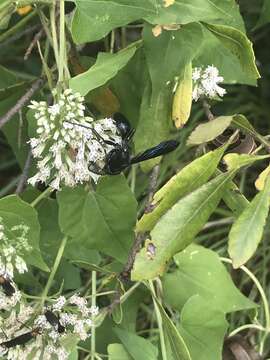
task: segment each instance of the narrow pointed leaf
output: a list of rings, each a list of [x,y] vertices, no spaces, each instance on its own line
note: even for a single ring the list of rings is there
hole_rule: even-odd
[[[99,53],[96,63],[92,66],[87,71],[72,78],[69,83],[71,88],[75,91],[79,91],[81,95],[85,95],[92,90],[99,87],[103,85],[117,74],[128,62],[135,53],[137,48],[136,43],[124,49],[115,54],[105,53]]]
[[[262,237],[264,228],[269,210],[270,200],[270,180],[268,178],[264,189],[256,195],[249,205],[242,213],[233,225],[229,234],[229,246],[228,250],[233,262],[233,267],[238,268],[249,260],[255,252]]]
[[[166,264],[175,254],[183,249],[191,243],[196,235],[202,228],[210,216],[217,206],[221,198],[226,185],[233,177],[236,172],[228,172],[217,177],[208,183],[202,186],[176,203],[160,220],[155,226],[151,232],[151,248],[154,249],[154,255],[149,259],[148,243],[138,254],[135,259],[134,267],[131,276],[133,280],[153,279],[155,277],[162,274],[165,270]]]
[[[256,161],[258,161],[266,159],[270,157],[270,155],[252,155],[244,154],[230,153],[225,155],[223,159],[227,166],[227,169],[230,170],[239,168],[243,166],[247,166],[250,165]]]
[[[154,196],[153,205],[155,206],[153,211],[144,215],[139,221],[136,228],[137,231],[150,231],[160,218],[163,215],[182,197],[204,184],[213,174],[227,146],[224,146],[214,151],[211,151],[190,163],[168,181]]]

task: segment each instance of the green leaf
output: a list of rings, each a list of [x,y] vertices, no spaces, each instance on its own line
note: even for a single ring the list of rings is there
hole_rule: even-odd
[[[133,230],[136,219],[137,204],[124,176],[120,175],[119,176],[103,177],[100,180],[95,191],[91,190],[87,191],[82,187],[78,187],[74,189],[67,188],[57,193],[57,198],[59,206],[59,219],[60,227],[63,233],[73,238],[78,247],[83,246],[89,249],[93,249],[98,250],[117,259],[122,262],[125,261],[128,251],[134,237]]]
[[[135,43],[115,54],[105,53],[99,53],[96,61],[94,65],[87,71],[72,78],[69,83],[71,88],[75,91],[81,92],[79,93],[84,96],[90,91],[104,85],[107,81],[111,79],[125,66],[135,53],[137,49],[138,43]]]
[[[185,195],[193,191],[205,183],[212,176],[227,146],[223,146],[214,151],[211,151],[199,158],[194,160],[174,176],[154,195],[153,203],[154,207],[153,211],[147,214],[144,214],[137,224],[136,231],[150,231],[160,218],[181,198]]]
[[[246,198],[240,191],[239,189],[233,181],[229,182],[223,193],[222,198],[225,203],[234,214],[237,218],[249,204],[249,202]]]
[[[197,145],[208,142],[213,140],[218,136],[222,134],[230,125],[234,117],[230,116],[220,116],[211,121],[198,125],[188,138],[187,144],[190,145]]]
[[[191,243],[196,235],[202,228],[218,204],[221,198],[226,185],[234,176],[236,172],[229,172],[221,175],[194,191],[182,199],[177,203],[160,219],[151,232],[151,241],[155,251],[154,255],[149,259],[148,244],[138,253],[135,259],[134,267],[131,276],[133,280],[151,279],[163,273],[167,263],[171,258],[175,254],[183,249]]]
[[[162,305],[158,301],[154,299],[159,309],[162,319],[163,328],[164,330],[167,341],[170,346],[170,348],[173,360],[192,360],[191,356],[190,355],[189,350],[183,338],[170,318],[167,314]]]
[[[144,48],[148,67],[152,84],[152,95],[154,99],[159,96],[157,95],[169,86],[170,90],[173,86],[174,78],[183,72],[186,66],[196,55],[202,43],[202,28],[200,24],[194,23],[183,26],[180,30],[174,31],[164,31],[160,36],[156,37],[153,35],[151,27],[149,25],[145,25],[143,33]]]
[[[226,313],[254,307],[256,305],[248,299],[237,289],[225,267],[215,252],[195,244],[191,244],[183,251],[173,257],[178,268],[172,273],[166,274],[163,279],[163,286],[165,301],[180,312],[187,301],[195,295],[198,295],[206,301],[210,308]],[[181,284],[181,286],[176,285]]]
[[[125,349],[125,347],[121,344],[110,344],[107,349],[109,357],[109,360],[133,360],[133,359],[128,353]]]
[[[154,24],[183,24],[200,21],[206,21],[225,24],[238,28],[244,29],[243,21],[240,14],[238,5],[232,0],[223,1],[217,0],[175,0],[174,4],[168,7],[164,7],[164,1],[159,0],[159,6],[155,15],[147,16],[148,21]]]
[[[39,246],[40,227],[36,210],[27,203],[21,200],[18,196],[14,195],[10,195],[5,197],[0,200],[0,215],[3,219],[4,224],[10,228],[14,226],[18,225],[22,223],[29,227],[29,232],[27,233],[27,237],[29,244],[32,248],[29,252],[24,254],[24,258],[28,264],[34,265],[44,271],[50,271],[42,258]]]
[[[115,327],[113,330],[121,341],[125,348],[127,352],[131,355],[132,359],[137,360],[142,360],[140,359],[149,360],[157,360],[158,354],[158,349],[153,345],[152,345],[150,341],[133,333],[127,331],[120,328]]]
[[[235,222],[233,225],[229,234],[229,246],[228,251],[232,259],[234,268],[238,268],[250,259],[256,250],[258,245],[261,240],[269,209],[270,201],[270,181],[269,177],[263,190],[257,194]]]
[[[226,47],[235,55],[236,55],[245,73],[251,78],[258,79],[260,75],[256,66],[255,62],[255,58],[251,42],[250,41],[243,32],[229,26],[208,24],[204,23],[204,26],[216,36],[222,43]]]
[[[145,88],[141,105],[139,123],[134,137],[135,149],[136,154],[152,146],[154,146],[168,138],[169,134],[169,130],[170,110],[169,106],[170,102],[170,93],[167,88],[160,92],[157,98],[152,101],[151,98],[151,84],[149,80]],[[148,172],[155,165],[159,163],[162,157],[158,157],[144,162],[140,165],[143,171]]]
[[[16,74],[8,69],[0,65],[0,89],[7,88],[11,86],[16,84],[18,82],[18,78]]]
[[[76,43],[83,43],[97,40],[102,38],[115,28],[127,25],[129,23],[147,16],[156,13],[156,7],[151,0],[111,0],[107,1],[97,0],[76,0],[76,10],[72,22],[72,32],[73,38]]]
[[[224,313],[213,308],[203,299],[198,295],[193,295],[185,304],[182,310],[181,315],[179,330],[190,350],[192,359],[209,360],[222,360],[222,351],[224,339],[228,325]]]
[[[223,159],[227,166],[228,170],[237,169],[243,166],[247,166],[250,165],[256,161],[258,161],[266,159],[270,157],[270,155],[252,155],[244,154],[230,153],[225,155]]]

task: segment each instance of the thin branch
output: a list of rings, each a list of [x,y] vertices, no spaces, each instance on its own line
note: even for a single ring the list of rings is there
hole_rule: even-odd
[[[32,160],[32,154],[31,150],[30,150],[27,157],[23,171],[18,183],[16,190],[16,194],[18,194],[22,193],[23,190],[27,180],[29,171],[31,166]]]
[[[211,111],[211,107],[210,106],[206,100],[202,100],[204,101],[202,102],[205,113],[209,121],[215,120],[214,119],[215,117]]]
[[[37,32],[27,49],[24,56],[24,60],[27,60],[31,54],[33,49],[36,45],[37,43],[45,33],[45,32],[43,28],[38,32]]]
[[[18,113],[20,109],[22,109],[25,105],[31,98],[36,91],[41,88],[44,83],[45,83],[45,79],[41,78],[38,79],[32,83],[32,85],[27,91],[6,114],[0,118],[0,129],[17,113]]]

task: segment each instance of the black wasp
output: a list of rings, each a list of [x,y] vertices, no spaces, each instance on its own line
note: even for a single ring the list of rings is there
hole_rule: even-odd
[[[11,281],[6,275],[0,275],[0,286],[2,287],[3,291],[6,296],[11,297],[16,291],[16,290]]]
[[[159,144],[144,151],[134,156],[130,156],[130,148],[129,144],[132,137],[134,135],[135,129],[132,128],[126,118],[120,113],[114,113],[114,119],[118,132],[122,139],[121,144],[108,140],[104,139],[91,128],[83,125],[75,124],[84,127],[90,128],[98,138],[106,144],[113,146],[113,148],[106,154],[105,159],[105,165],[103,169],[97,169],[94,163],[89,170],[100,175],[116,175],[121,173],[125,169],[131,165],[154,158],[159,156],[164,155],[174,150],[179,146],[179,142],[175,140],[164,141]]]
[[[27,343],[31,340],[35,338],[39,333],[40,335],[40,330],[41,329],[37,328],[30,331],[28,332],[20,335],[12,339],[1,343],[0,346],[4,347],[5,348],[10,348],[14,347],[18,345],[23,345]]]
[[[63,333],[65,331],[65,327],[62,325],[61,324],[59,320],[59,317],[52,312],[53,311],[47,310],[46,310],[44,314],[44,317],[45,315],[47,321],[59,332],[57,333]]]

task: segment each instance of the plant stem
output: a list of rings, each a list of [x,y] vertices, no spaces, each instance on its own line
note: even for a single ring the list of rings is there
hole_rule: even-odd
[[[232,331],[229,335],[229,337],[231,337],[235,335],[244,330],[249,329],[254,329],[262,331],[268,331],[265,328],[260,325],[254,324],[247,324],[242,326],[241,326]]]
[[[94,360],[96,351],[95,348],[95,329],[94,318],[92,315],[92,319],[93,323],[91,329],[91,360]],[[96,275],[97,275],[96,271],[92,271],[92,296],[91,303],[92,307],[95,307],[96,305]]]
[[[64,80],[64,76],[65,58],[66,60],[65,53],[65,0],[60,0],[59,4],[60,8],[60,14],[59,33],[59,64],[58,62],[59,68],[58,67],[59,73],[59,79],[58,77],[59,82],[63,82]]]
[[[46,198],[53,190],[49,187],[39,195],[36,199],[31,202],[31,206],[34,207],[44,198]]]
[[[166,349],[165,340],[163,329],[162,320],[161,314],[155,299],[156,297],[156,295],[153,283],[152,281],[149,281],[149,286],[152,293],[152,297],[154,305],[157,322],[159,330],[160,340],[161,350],[162,356],[162,360],[167,360],[167,353]]]
[[[57,35],[56,28],[55,10],[55,4],[53,4],[50,8],[50,17],[51,29],[52,39],[54,54],[57,66],[58,68],[59,66],[59,52]]]
[[[64,251],[67,241],[67,236],[65,236],[62,240],[59,247],[53,266],[51,270],[51,272],[44,290],[42,294],[41,305],[40,303],[40,308],[43,308],[45,300],[47,296],[53,281],[57,270],[61,261]]]

